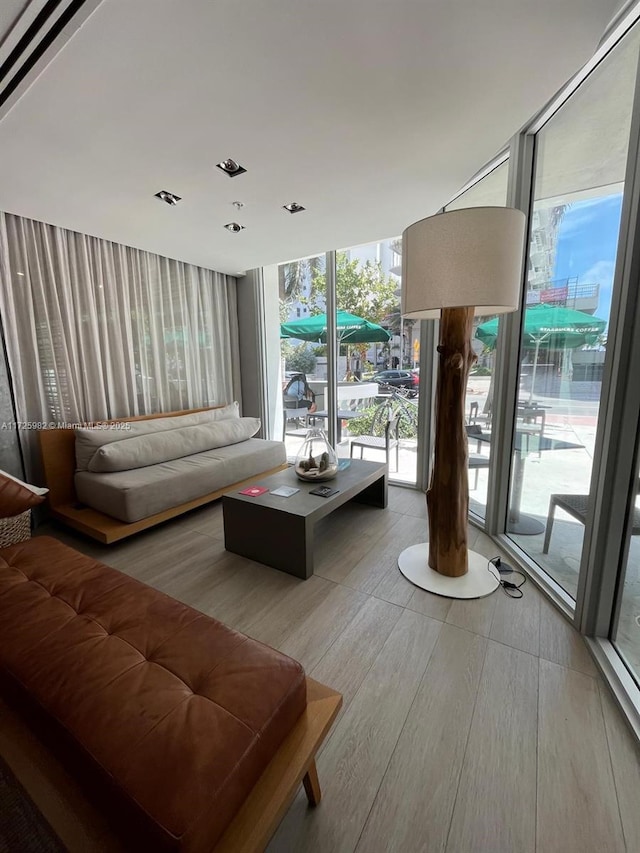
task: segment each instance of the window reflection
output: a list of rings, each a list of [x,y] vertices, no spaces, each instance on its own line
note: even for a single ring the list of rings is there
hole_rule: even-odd
[[[624,179],[638,48],[638,34],[633,30],[537,135],[527,283],[520,355],[520,367],[508,532],[572,598],[576,596],[602,384],[624,185]]]

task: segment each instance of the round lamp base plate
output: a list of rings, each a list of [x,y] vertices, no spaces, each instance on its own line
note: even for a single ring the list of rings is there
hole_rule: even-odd
[[[493,567],[489,571],[487,558],[476,552],[468,551],[469,572],[460,577],[449,577],[432,570],[428,565],[428,543],[422,543],[408,547],[399,555],[398,564],[401,573],[413,584],[434,594],[457,599],[471,599],[484,597],[494,592],[499,587],[499,581],[493,573],[498,571]]]

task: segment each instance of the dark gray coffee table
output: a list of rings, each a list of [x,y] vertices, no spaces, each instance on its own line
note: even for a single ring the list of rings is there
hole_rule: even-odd
[[[252,481],[250,485],[263,486],[271,490],[283,485],[298,487],[299,492],[288,499],[267,493],[256,497],[242,495],[237,490],[223,495],[225,549],[304,579],[313,575],[314,527],[317,522],[347,502],[353,500],[381,508],[387,507],[387,464],[353,459],[349,467],[339,472],[333,480],[315,484],[299,480],[291,467],[268,477]],[[339,490],[335,495],[325,498],[308,494],[317,485],[327,485]]]

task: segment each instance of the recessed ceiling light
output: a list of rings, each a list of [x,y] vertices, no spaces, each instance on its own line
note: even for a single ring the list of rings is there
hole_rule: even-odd
[[[155,194],[155,198],[156,197],[170,205],[175,205],[182,199],[166,190],[162,190]]]
[[[18,271],[16,274],[19,276],[24,277],[26,273]]]
[[[305,210],[305,208],[301,205],[296,202],[292,202],[282,207],[290,213],[294,214]]]
[[[235,177],[247,171],[247,170],[231,158],[228,158],[215,165],[218,168],[230,177]]]
[[[223,226],[228,230],[233,233],[239,233],[240,231],[245,229],[246,227],[236,222],[231,222]]]

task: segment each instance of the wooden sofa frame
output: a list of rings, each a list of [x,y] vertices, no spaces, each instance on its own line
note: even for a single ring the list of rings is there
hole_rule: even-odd
[[[105,544],[110,544],[161,523],[221,497],[224,492],[240,488],[254,481],[258,477],[264,477],[286,468],[286,464],[259,473],[246,480],[230,484],[220,489],[132,523],[123,522],[78,502],[74,482],[76,466],[75,451],[75,430],[70,428],[52,428],[39,430],[39,439],[46,484],[49,490],[48,503],[52,517]],[[107,424],[187,415],[210,410],[219,407],[206,407],[194,409],[96,422]]]
[[[301,781],[311,806],[317,805],[321,797],[315,763],[315,756],[337,715],[342,703],[342,696],[330,688],[307,677],[307,707],[276,753],[216,846],[213,853],[262,853],[293,799]],[[85,789],[70,776],[59,760],[36,739],[20,716],[0,700],[0,751],[39,809],[71,853],[83,853],[88,849],[99,849],[109,853],[116,853],[123,848],[104,814],[87,796]]]

